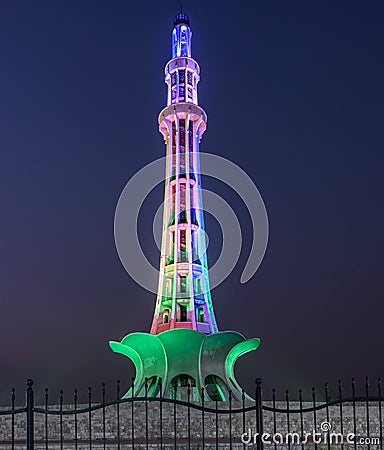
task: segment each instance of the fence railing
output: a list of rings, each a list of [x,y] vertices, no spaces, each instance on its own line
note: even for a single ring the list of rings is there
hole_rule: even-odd
[[[371,386],[368,377],[365,382],[363,396],[356,394],[356,383],[353,378],[346,396],[341,380],[339,381],[335,398],[331,397],[329,387],[326,383],[322,392],[312,389],[311,399],[304,400],[302,390],[298,390],[298,398],[294,401],[287,390],[283,399],[277,399],[276,391],[272,390],[271,400],[263,400],[261,380],[257,378],[253,401],[248,401],[243,391],[242,401],[233,401],[231,395],[228,402],[209,401],[191,402],[191,386],[186,386],[186,399],[142,396],[121,399],[119,380],[112,399],[107,401],[105,383],[101,388],[101,401],[97,403],[92,402],[93,390],[88,388],[88,403],[79,404],[77,389],[71,397],[71,403],[64,404],[64,394],[61,390],[56,406],[49,403],[48,388],[44,393],[44,405],[35,405],[34,397],[33,380],[27,380],[25,407],[15,407],[15,389],[11,391],[11,409],[0,408],[0,449],[53,449],[158,449],[217,449],[222,448],[237,449],[254,448],[261,450],[265,448],[282,449],[372,449],[383,449],[382,383],[379,378],[376,386]]]

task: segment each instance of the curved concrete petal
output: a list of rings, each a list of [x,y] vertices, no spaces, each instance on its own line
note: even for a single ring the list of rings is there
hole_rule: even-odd
[[[146,333],[132,333],[124,337],[121,343],[113,341],[108,342],[114,352],[122,354],[128,357],[134,363],[136,374],[134,385],[134,392],[135,396],[144,395],[145,382],[145,378],[152,379],[160,379],[164,382],[167,377],[167,357],[163,345],[157,336]],[[123,396],[125,398],[132,395],[131,389]]]

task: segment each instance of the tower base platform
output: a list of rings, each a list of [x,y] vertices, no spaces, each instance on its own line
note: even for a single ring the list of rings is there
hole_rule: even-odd
[[[121,342],[110,341],[109,345],[114,352],[127,356],[134,364],[136,371],[136,376],[133,386],[123,397],[160,396],[177,399],[195,401],[208,400],[228,401],[230,396],[234,400],[242,400],[243,392],[234,376],[234,366],[239,357],[258,348],[261,339],[255,338],[247,340],[240,333],[233,331],[225,331],[207,335],[191,329],[175,328],[155,335],[141,332],[132,333],[124,337]],[[246,400],[252,400],[248,395],[244,394]]]

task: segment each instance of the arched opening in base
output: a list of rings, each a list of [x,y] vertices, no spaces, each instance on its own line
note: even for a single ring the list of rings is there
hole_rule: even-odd
[[[173,378],[170,385],[170,399],[189,401],[187,400],[194,400],[196,388],[196,382],[194,378],[187,374],[180,374]]]
[[[228,400],[229,392],[228,388],[223,380],[219,376],[215,375],[208,375],[205,379],[205,389],[208,396],[212,401],[224,401]]]
[[[160,395],[161,384],[162,380],[160,376],[154,376],[147,379],[147,384],[143,386],[143,395],[149,397],[155,397]]]

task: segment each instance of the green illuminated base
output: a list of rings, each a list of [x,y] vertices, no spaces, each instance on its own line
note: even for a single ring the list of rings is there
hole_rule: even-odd
[[[160,392],[160,385],[164,397],[185,399],[189,384],[191,400],[200,400],[203,387],[205,400],[212,400],[227,401],[231,390],[233,400],[242,400],[242,391],[234,376],[234,366],[237,359],[250,351],[257,349],[261,340],[257,338],[247,340],[239,333],[232,331],[226,331],[208,335],[190,329],[176,328],[154,335],[146,333],[136,332],[125,336],[121,342],[110,341],[109,345],[114,352],[127,356],[134,363],[136,374],[133,391],[132,387],[122,398],[145,395],[145,382],[147,378],[147,392],[149,396],[157,396]],[[247,400],[251,398],[246,395]]]

